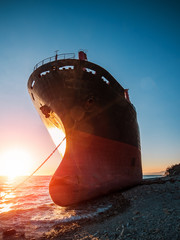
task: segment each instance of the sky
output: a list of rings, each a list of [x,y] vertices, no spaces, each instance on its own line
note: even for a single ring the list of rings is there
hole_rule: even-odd
[[[90,0],[63,1],[59,0],[4,1],[0,0],[0,100],[1,104],[0,123],[0,175],[2,175],[3,156],[13,148],[24,150],[31,156],[32,162],[30,171],[33,171],[51,152],[55,146],[33,105],[27,90],[27,82],[35,64],[43,59],[54,55],[54,50],[59,50],[59,53],[73,52],[77,54],[80,48],[87,50],[88,60],[101,66],[111,73],[122,86],[129,89],[130,99],[136,108],[141,138],[143,174],[165,171],[166,167],[180,162],[180,28],[180,2],[173,0],[125,0],[114,1]],[[60,156],[57,152],[38,173],[43,174],[53,174],[60,162]]]

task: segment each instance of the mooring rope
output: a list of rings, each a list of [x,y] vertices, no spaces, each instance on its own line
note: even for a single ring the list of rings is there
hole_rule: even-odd
[[[37,167],[35,171],[34,171],[26,178],[15,187],[14,188],[10,190],[11,191],[6,193],[2,196],[1,197],[1,198],[6,196],[7,195],[11,192],[14,191],[27,181],[29,179],[45,164],[51,157],[56,151],[60,146],[66,138],[65,136],[63,139],[56,147],[51,153],[40,165],[39,167],[38,165],[38,169]]]

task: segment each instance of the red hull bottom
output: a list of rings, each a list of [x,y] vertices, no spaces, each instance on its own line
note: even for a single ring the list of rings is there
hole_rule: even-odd
[[[67,143],[66,152],[62,161],[52,178],[49,187],[49,191],[52,199],[57,205],[66,206],[107,194],[107,193],[129,187],[138,184],[142,179],[141,154],[139,149],[133,146],[120,142],[96,136],[81,132],[77,132],[69,139],[67,139]]]

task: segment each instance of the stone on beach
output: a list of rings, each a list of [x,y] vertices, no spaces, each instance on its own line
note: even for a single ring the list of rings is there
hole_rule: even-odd
[[[5,230],[3,233],[3,237],[6,237],[11,236],[16,234],[16,230],[14,229],[7,229],[9,230]]]

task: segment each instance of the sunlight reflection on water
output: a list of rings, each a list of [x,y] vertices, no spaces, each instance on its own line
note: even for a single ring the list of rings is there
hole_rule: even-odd
[[[5,178],[0,177],[0,190],[1,194],[0,203],[0,234],[5,230],[10,228],[14,228],[18,231],[22,231],[22,228],[25,233],[26,237],[32,237],[32,233],[39,237],[43,234],[42,233],[50,230],[52,226],[65,222],[69,222],[74,221],[81,219],[87,218],[91,218],[97,215],[101,212],[108,210],[112,206],[107,203],[103,203],[99,202],[93,205],[91,204],[82,205],[80,208],[67,207],[65,208],[55,205],[52,201],[50,197],[48,188],[51,177],[49,176],[34,176],[26,182],[15,191],[11,190],[24,179],[23,177],[11,179]]]
[[[7,212],[11,210],[13,205],[13,199],[17,198],[16,197],[16,193],[11,190],[14,188],[14,184],[16,183],[15,177],[6,177],[3,186],[4,184],[4,188],[2,192],[1,190],[0,197],[0,213]]]

